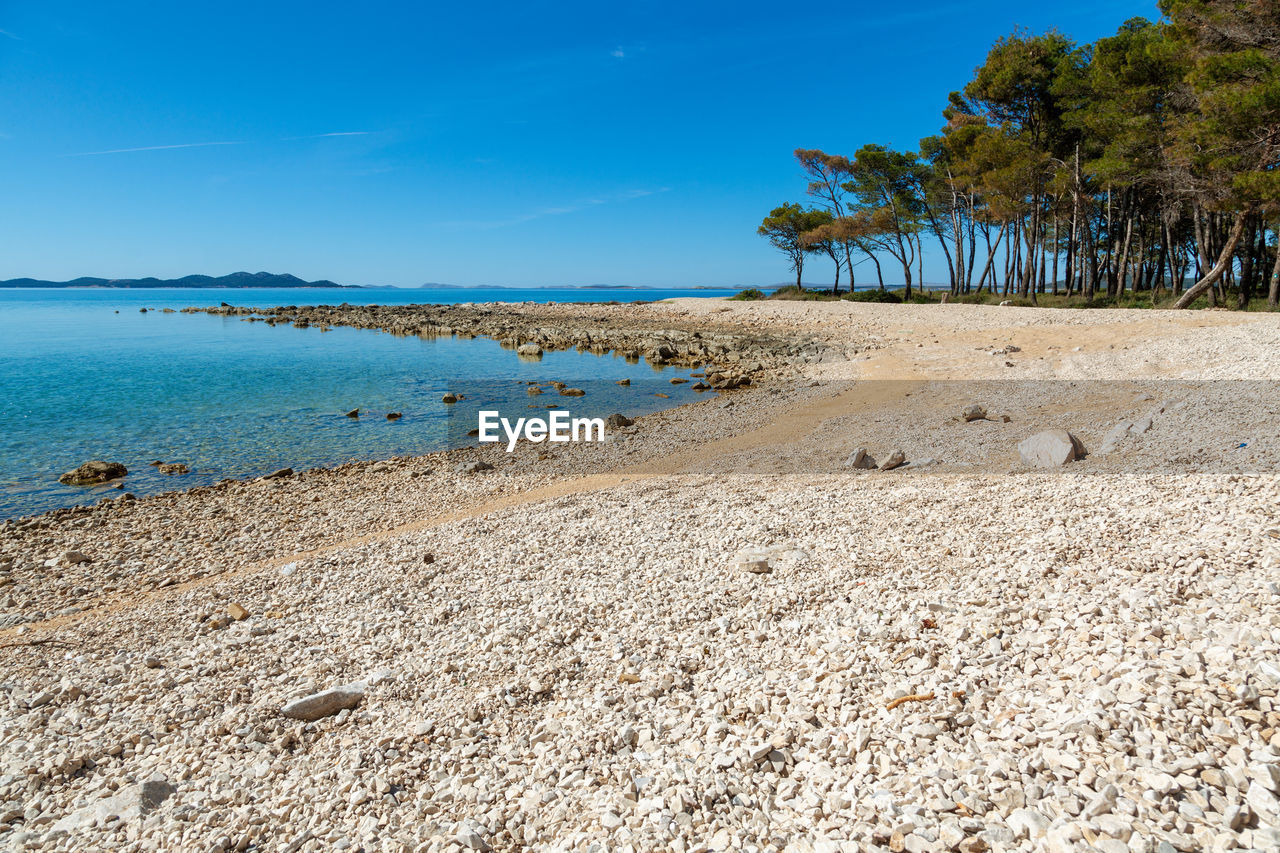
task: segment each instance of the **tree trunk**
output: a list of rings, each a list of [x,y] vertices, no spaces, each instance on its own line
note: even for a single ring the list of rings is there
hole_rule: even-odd
[[[1238,310],[1246,310],[1252,297],[1256,270],[1261,265],[1255,264],[1256,254],[1256,243],[1258,235],[1261,230],[1255,221],[1251,221],[1248,230],[1248,237],[1245,241],[1247,248],[1242,258],[1242,264],[1237,305]]]
[[[1109,293],[1113,296],[1121,296],[1125,291],[1126,285],[1125,281],[1128,274],[1128,265],[1133,233],[1133,217],[1125,217],[1126,221],[1125,235],[1114,271],[1114,285],[1109,284]]]
[[[1268,300],[1268,305],[1274,309],[1280,301],[1280,225],[1277,225],[1276,257],[1270,280]]]
[[[1053,221],[1053,241],[1052,286],[1053,295],[1057,296],[1059,291],[1058,278],[1060,250],[1059,218],[1056,205],[1055,207]]]
[[[1201,295],[1216,284],[1230,265],[1236,248],[1243,234],[1246,221],[1250,213],[1248,209],[1237,214],[1228,239],[1214,267],[1199,281],[1185,292],[1175,304],[1173,308],[1184,309],[1192,303]]]
[[[993,264],[1001,242],[1005,235],[1007,224],[1002,226],[998,233],[994,246],[991,244],[989,226],[984,226],[984,235],[988,249],[988,257],[977,286],[977,293],[980,294],[989,274],[992,275],[991,292],[995,292],[995,286]]]

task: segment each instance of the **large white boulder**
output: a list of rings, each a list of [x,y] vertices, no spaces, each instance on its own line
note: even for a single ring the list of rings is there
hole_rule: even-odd
[[[1084,445],[1073,435],[1064,429],[1053,429],[1037,433],[1023,441],[1017,446],[1023,463],[1036,467],[1056,467],[1082,459],[1087,455]]]

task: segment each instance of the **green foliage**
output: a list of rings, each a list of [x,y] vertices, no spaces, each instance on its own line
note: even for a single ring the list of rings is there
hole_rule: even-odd
[[[772,300],[791,301],[827,301],[835,298],[825,291],[813,290],[794,285],[788,285],[772,292],[767,298]]]
[[[756,288],[748,288],[730,297],[730,300],[739,301],[751,301],[760,300],[766,298],[766,294],[762,291]]]
[[[841,297],[844,301],[868,303],[902,304],[903,298],[895,292],[878,290],[861,290],[848,293]]]
[[[798,287],[802,277],[805,255],[815,251],[828,251],[830,247],[826,238],[815,239],[814,230],[832,223],[832,216],[828,211],[817,209],[807,209],[797,203],[785,203],[771,211],[758,228],[757,233],[769,240],[771,244],[788,258],[791,268],[796,274]]]

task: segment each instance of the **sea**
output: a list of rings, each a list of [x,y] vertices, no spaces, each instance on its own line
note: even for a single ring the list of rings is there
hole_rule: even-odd
[[[495,302],[634,302],[682,296],[725,296],[734,291],[570,289],[77,289],[0,289],[0,519],[34,514],[121,494],[112,488],[78,488],[58,484],[59,475],[93,459],[121,462],[129,469],[124,488],[139,496],[261,475],[288,466],[296,470],[447,449],[470,440],[462,427],[474,427],[481,407],[524,417],[534,402],[561,403],[575,416],[640,415],[696,400],[691,384],[672,385],[670,379],[692,371],[573,351],[549,352],[538,360],[523,359],[489,339],[399,337],[373,330],[297,328],[180,311],[183,307],[229,304],[246,306]],[[555,380],[586,388],[585,398],[528,397],[527,383]],[[188,475],[162,475],[152,462],[179,462],[191,469]],[[446,391],[464,398],[452,407],[440,401]]]

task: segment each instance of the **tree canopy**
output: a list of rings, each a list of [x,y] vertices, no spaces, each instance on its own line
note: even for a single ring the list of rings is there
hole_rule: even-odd
[[[1280,0],[1163,0],[1161,21],[1124,21],[1115,34],[1084,46],[1059,33],[1016,32],[998,40],[968,83],[947,98],[942,129],[910,152],[864,143],[850,156],[803,148],[793,153],[805,176],[812,208],[793,203],[774,210],[759,230],[787,255],[798,281],[806,254],[825,252],[853,286],[855,259],[872,261],[883,289],[882,257],[901,269],[902,284],[919,284],[926,241],[946,258],[951,292],[960,294],[999,290],[1033,299],[1046,292],[1113,297],[1136,290],[1174,297],[1182,307],[1205,295],[1216,305],[1231,298],[1242,308],[1263,289],[1274,306],[1280,290]]]

